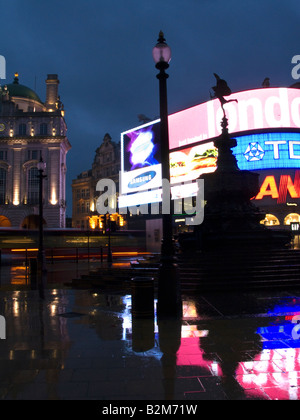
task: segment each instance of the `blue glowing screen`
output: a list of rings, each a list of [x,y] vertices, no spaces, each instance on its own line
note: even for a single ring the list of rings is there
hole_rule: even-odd
[[[236,157],[238,166],[241,170],[279,169],[290,168],[300,168],[300,133],[291,132],[289,133],[271,133],[255,134],[236,137],[237,142],[237,146],[231,150]]]
[[[256,331],[262,338],[263,349],[296,348],[300,348],[300,328],[298,319],[300,318],[300,299],[297,297],[288,297],[286,298],[282,298],[278,304],[268,311],[268,316],[274,317],[272,324],[265,327],[259,327]],[[294,316],[298,316],[297,320],[292,321]]]
[[[161,163],[160,148],[160,124],[155,122],[154,124],[142,126],[138,128],[125,133],[123,134],[124,156],[124,171],[131,171],[137,169],[150,167]]]

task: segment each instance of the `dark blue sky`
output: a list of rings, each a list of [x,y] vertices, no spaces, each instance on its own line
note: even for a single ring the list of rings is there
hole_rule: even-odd
[[[259,87],[266,76],[270,77],[272,86],[288,86],[294,83],[291,74],[292,67],[291,60],[294,55],[300,54],[299,32],[300,14],[300,0],[253,0],[245,2],[240,0],[153,0],[149,1],[133,0],[0,0],[1,20],[0,30],[1,42],[0,54],[6,58],[6,80],[0,83],[11,83],[15,72],[19,72],[20,83],[36,89],[41,99],[45,101],[45,81],[47,74],[58,73],[60,81],[59,93],[65,106],[68,135],[72,148],[67,156],[67,189],[68,213],[71,217],[71,181],[81,172],[91,167],[95,151],[108,131],[115,142],[119,141],[121,132],[139,125],[137,114],[144,114],[151,118],[157,117],[159,113],[157,72],[152,59],[152,49],[156,42],[160,30],[164,31],[166,39],[172,50],[172,58],[169,69],[168,90],[169,114],[208,100],[210,88],[214,85],[214,72],[225,78],[233,91]]]

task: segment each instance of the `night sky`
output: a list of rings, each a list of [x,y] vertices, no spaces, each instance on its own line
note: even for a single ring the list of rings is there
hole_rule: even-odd
[[[300,0],[258,0],[245,1],[235,0],[153,0],[149,1],[135,0],[0,0],[1,19],[0,32],[1,36],[0,53],[6,60],[6,80],[1,80],[1,84],[11,83],[15,72],[19,73],[20,83],[35,90],[44,102],[46,91],[45,80],[48,74],[57,73],[60,81],[59,92],[65,107],[68,137],[72,147],[67,156],[67,215],[71,217],[71,182],[83,171],[91,168],[96,148],[100,145],[104,136],[108,131],[114,141],[119,142],[121,132],[139,125],[138,114],[144,114],[151,119],[159,116],[157,71],[152,58],[152,48],[156,44],[159,31],[163,30],[167,42],[172,50],[172,58],[168,72],[168,98],[169,114],[208,100],[210,91],[215,82],[213,72],[217,73],[227,81],[233,92],[241,90],[260,87],[265,77],[270,77],[271,86],[289,86],[294,83],[291,73],[293,66],[291,62],[293,56],[300,54]]]

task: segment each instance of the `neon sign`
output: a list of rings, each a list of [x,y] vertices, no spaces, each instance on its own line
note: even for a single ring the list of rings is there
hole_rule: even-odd
[[[152,181],[152,179],[154,179],[156,175],[156,172],[154,171],[149,171],[139,175],[139,176],[132,179],[128,184],[128,188],[137,188],[145,185]]]
[[[243,170],[249,170],[295,168],[300,168],[300,133],[293,132],[285,133],[269,133],[255,134],[237,137],[237,146],[233,149],[233,153],[236,157],[239,168]]]
[[[226,99],[237,99],[238,103],[232,102],[225,105],[226,112],[229,122],[229,133],[240,133],[244,131],[259,130],[264,130],[280,128],[300,128],[300,94],[299,89],[289,88],[270,88],[266,89],[258,89],[234,93]],[[207,102],[176,113],[169,116],[169,136],[170,150],[186,146],[217,137],[221,134],[221,129],[220,124],[222,117],[222,110],[218,100],[212,100]]]
[[[162,175],[161,164],[156,164],[158,165],[149,166],[149,170],[144,170],[147,168],[134,169],[136,170],[121,173],[120,185],[122,194],[144,191],[143,190],[153,189],[161,187],[162,183]]]
[[[300,170],[296,170],[295,173],[294,182],[289,174],[281,175],[279,181],[279,186],[276,181],[275,176],[271,175],[266,176],[263,181],[260,190],[258,194],[255,198],[257,200],[261,200],[266,197],[277,199],[277,204],[286,203],[287,199],[287,193],[292,199],[296,199],[300,198]]]
[[[237,147],[233,148],[233,153],[236,157],[239,169],[257,171],[267,169],[300,169],[300,90],[293,88],[269,88],[245,91],[232,94],[228,99],[232,98],[238,101],[225,104],[226,112],[229,122],[229,132],[237,138]],[[212,139],[217,137],[222,133],[220,124],[223,114],[218,100],[212,100],[168,116],[169,127],[170,167],[171,181],[172,185],[195,180],[204,173],[215,172],[217,156]],[[160,121],[159,119],[121,133],[121,171],[120,178],[121,194],[139,193],[141,199],[145,199],[144,195],[140,195],[141,191],[160,188],[162,184],[160,147]],[[298,181],[285,175],[279,181],[272,178],[266,178],[256,199],[260,200],[265,197],[277,199],[279,203],[285,202],[288,193],[293,198],[300,198]],[[298,129],[299,132],[290,132],[283,132],[285,128],[290,129]],[[268,128],[272,130],[280,128],[282,132],[267,132]],[[255,129],[255,134],[242,135],[246,129],[248,133]],[[151,196],[151,201],[155,203],[158,197]],[[257,134],[257,130],[264,130],[264,133]]]
[[[137,169],[150,167],[160,163],[160,143],[159,120],[151,122],[127,131],[121,134],[122,165],[122,171],[132,171]]]

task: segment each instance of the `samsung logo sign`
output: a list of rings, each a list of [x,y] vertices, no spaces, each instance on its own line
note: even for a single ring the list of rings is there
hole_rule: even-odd
[[[155,178],[156,174],[156,172],[154,171],[149,171],[144,173],[132,179],[128,184],[128,188],[135,189],[133,188],[138,188],[145,185],[150,182]]]

